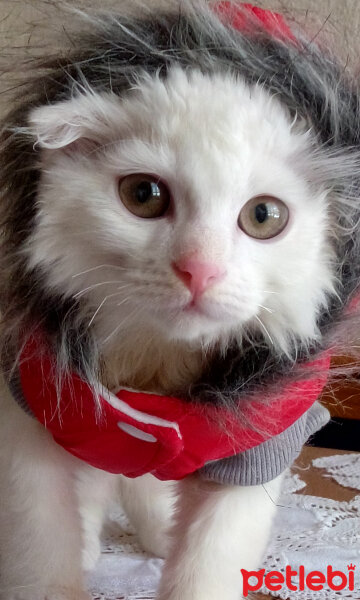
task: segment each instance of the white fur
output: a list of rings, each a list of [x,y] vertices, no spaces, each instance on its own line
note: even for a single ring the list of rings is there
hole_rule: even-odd
[[[49,287],[67,297],[78,296],[105,355],[108,378],[115,389],[119,384],[168,392],[194,380],[206,361],[205,349],[258,328],[276,345],[288,351],[290,340],[310,341],[317,337],[316,316],[332,287],[331,254],[327,240],[326,193],[310,189],[302,171],[311,147],[310,135],[292,122],[277,100],[257,86],[251,88],[227,75],[208,76],[174,70],[166,81],[144,76],[126,99],[89,91],[65,103],[34,109],[30,126],[42,151],[43,176],[40,185],[36,226],[25,250],[30,267],[41,267]],[[82,464],[57,447],[47,433],[16,406],[5,390],[1,395],[0,450],[1,475],[0,488],[2,507],[0,513],[2,577],[0,600],[80,600],[83,596],[82,567],[91,568],[99,552],[98,537],[107,501],[113,492],[114,478]],[[278,481],[268,495],[263,488],[221,487],[192,477],[173,488],[178,500],[174,515],[168,484],[161,485],[149,476],[134,482],[123,482],[123,500],[146,548],[165,554],[170,537],[161,535],[174,518],[170,548],[158,600],[238,600],[241,595],[240,568],[256,569],[265,547],[276,503]],[[128,212],[119,200],[117,188],[118,177],[135,172],[156,174],[170,185],[174,206],[173,216],[154,220],[140,220]],[[240,210],[251,197],[265,193],[280,197],[290,208],[290,222],[283,234],[265,243],[247,237],[236,224]],[[192,251],[226,268],[227,276],[203,294],[199,313],[184,313],[190,293],[172,271],[171,262]]]
[[[123,477],[121,481],[120,491],[121,503],[127,515],[137,531],[142,547],[149,552],[163,558],[167,557],[170,542],[169,531],[173,521],[174,506],[177,489],[177,484],[174,482],[163,482],[155,478],[151,475],[145,475],[136,479],[128,479]]]
[[[282,476],[263,486],[243,487],[225,486],[203,481],[194,476],[185,480],[181,485],[176,521],[172,531],[173,543],[164,571],[159,593],[158,600],[227,600],[240,600],[242,587],[241,569],[253,570],[254,565],[259,565],[266,546],[278,498]]]
[[[2,586],[0,592],[0,600],[84,600],[82,569],[87,570],[95,565],[99,553],[98,537],[101,530],[104,509],[114,494],[115,477],[88,467],[59,448],[41,426],[26,415],[15,405],[2,386],[0,434],[2,445],[0,468],[1,509],[0,513]],[[279,492],[280,478],[264,486],[249,487],[223,486],[203,481],[194,476],[178,484],[157,481],[150,475],[134,480],[120,479],[122,501],[145,549],[159,556],[168,555],[158,600],[237,600],[241,597],[241,568],[252,570],[256,568],[265,549]],[[174,514],[173,506],[176,496],[179,504]]]
[[[49,285],[58,292],[83,298],[89,312],[89,320],[97,329],[99,339],[107,346],[118,347],[119,336],[128,331],[133,335],[145,326],[149,336],[162,337],[167,347],[177,341],[216,343],[242,334],[245,328],[260,329],[274,344],[286,349],[293,337],[306,342],[316,338],[316,317],[328,291],[332,289],[331,256],[327,238],[326,195],[310,189],[300,168],[311,147],[310,135],[294,126],[281,105],[260,87],[249,88],[241,81],[222,75],[209,77],[195,72],[187,74],[175,68],[166,81],[144,77],[127,100],[120,100],[114,95],[89,93],[62,104],[36,109],[31,118],[33,130],[45,151],[38,220],[27,250],[31,266],[40,266],[46,272]],[[131,215],[119,200],[117,185],[120,176],[135,172],[154,173],[169,184],[175,208],[172,218],[145,220]],[[279,197],[289,206],[290,221],[283,235],[266,242],[251,239],[238,228],[237,221],[240,210],[251,197],[264,193]],[[197,314],[183,312],[191,294],[171,270],[171,262],[190,252],[198,253],[205,261],[214,261],[226,270],[227,276],[204,294]],[[84,138],[102,146],[85,151],[75,145]]]
[[[0,401],[1,412],[0,431],[1,446],[0,459],[0,495],[1,499],[0,520],[1,583],[0,594],[1,600],[84,600],[87,596],[83,592],[81,527],[74,484],[74,479],[79,468],[79,463],[54,443],[50,435],[34,420],[30,418],[15,404],[2,383]]]

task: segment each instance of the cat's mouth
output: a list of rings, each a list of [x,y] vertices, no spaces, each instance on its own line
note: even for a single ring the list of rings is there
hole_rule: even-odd
[[[205,314],[205,312],[196,298],[192,298],[185,306],[183,309],[186,313],[203,314]]]
[[[181,312],[187,316],[192,317],[201,317],[205,318],[209,321],[217,322],[235,318],[231,311],[227,310],[221,303],[201,297],[194,296],[182,307]]]

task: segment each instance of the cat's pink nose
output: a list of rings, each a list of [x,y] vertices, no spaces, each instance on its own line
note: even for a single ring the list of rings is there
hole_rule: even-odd
[[[175,273],[179,277],[194,296],[198,296],[205,292],[210,287],[222,279],[226,273],[225,269],[214,263],[208,262],[204,262],[194,257],[184,257],[172,264]]]

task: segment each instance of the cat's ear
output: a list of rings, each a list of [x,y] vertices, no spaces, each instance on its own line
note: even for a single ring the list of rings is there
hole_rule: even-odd
[[[87,144],[101,144],[114,134],[114,124],[115,116],[118,128],[121,121],[121,112],[119,100],[115,95],[103,95],[92,93],[53,104],[37,107],[30,112],[29,119],[30,132],[36,139],[35,144],[42,148],[53,150],[67,148],[77,142],[82,141]]]

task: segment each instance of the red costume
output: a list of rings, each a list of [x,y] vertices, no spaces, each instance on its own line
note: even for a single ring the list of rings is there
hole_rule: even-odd
[[[315,402],[324,387],[329,366],[329,357],[325,355],[314,363],[304,365],[303,369],[313,369],[316,374],[307,379],[288,383],[265,404],[251,400],[251,412],[247,412],[247,426],[242,425],[241,416],[247,405],[246,399],[241,398],[241,409],[232,411],[175,398],[152,394],[122,390],[115,395],[98,385],[99,406],[94,400],[94,391],[76,374],[64,381],[61,398],[57,397],[54,374],[50,357],[41,355],[38,344],[33,340],[28,343],[23,352],[20,369],[20,379],[22,392],[25,402],[21,401],[52,435],[57,443],[69,452],[92,466],[114,473],[120,473],[132,478],[149,472],[161,479],[180,479],[209,463],[248,451],[281,434],[296,423]],[[251,32],[258,25],[278,38],[294,41],[293,34],[280,15],[246,4],[241,9],[233,12],[233,5],[227,2],[220,2],[213,7],[221,18],[230,17],[235,28]]]

